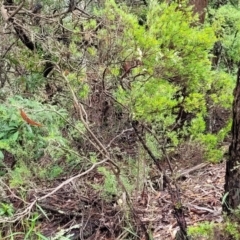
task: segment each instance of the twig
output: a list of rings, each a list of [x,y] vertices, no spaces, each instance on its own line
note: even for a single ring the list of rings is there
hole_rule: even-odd
[[[135,130],[132,128],[128,129],[126,129],[121,132],[121,133],[116,136],[110,141],[106,147],[107,150],[110,146],[111,146],[114,141],[122,135],[127,132]]]
[[[180,228],[180,232],[184,237],[184,239],[188,239],[187,233],[186,231],[187,227],[182,205],[180,195],[179,187],[178,187],[175,179],[172,180],[172,179],[168,177],[161,167],[159,163],[159,159],[156,158],[143,139],[139,133],[135,123],[133,121],[132,125],[137,135],[139,140],[144,148],[152,159],[159,170],[159,171],[163,173],[163,175],[168,185],[169,193],[170,193],[173,206],[174,214],[177,220],[178,224]],[[167,157],[169,167],[172,172],[170,161]],[[167,156],[164,148],[160,148],[163,152],[163,154]],[[171,182],[175,187],[175,191],[172,189]]]
[[[14,199],[15,198],[25,203],[25,204],[29,204],[27,202],[19,197],[12,191],[8,185],[1,180],[0,179],[1,184],[3,184],[8,190],[10,192],[13,197],[14,195]]]
[[[102,161],[95,163],[87,170],[86,171],[75,176],[70,178],[63,182],[55,188],[49,193],[41,197],[36,199],[31,203],[28,206],[28,207],[23,210],[23,211],[16,214],[12,217],[8,218],[7,217],[3,218],[0,218],[0,223],[5,223],[7,222],[12,223],[17,221],[23,218],[24,216],[29,215],[32,209],[35,205],[36,203],[45,199],[49,197],[66,185],[70,183],[74,180],[83,176],[87,174],[100,165],[103,164],[109,160],[107,159],[103,159]]]
[[[11,44],[7,49],[3,55],[2,58],[6,58],[5,57],[9,51],[10,51],[13,46],[18,40],[17,40]]]
[[[67,78],[63,73],[62,75],[63,77],[67,83],[72,94],[73,98],[74,104],[78,112],[80,119],[82,122],[84,126],[90,135],[94,140],[96,144],[92,145],[106,158],[104,162],[108,162],[112,164],[110,166],[117,180],[118,184],[119,184],[126,195],[126,197],[127,203],[133,214],[135,219],[138,221],[141,226],[142,230],[144,231],[145,239],[148,240],[150,239],[146,228],[137,214],[135,213],[134,208],[132,204],[131,199],[126,188],[125,187],[120,178],[120,170],[118,166],[110,159],[110,155],[106,148],[104,146],[99,140],[96,135],[92,132],[88,125],[87,121],[84,119],[87,119],[87,115],[85,110],[82,104],[78,102],[78,100]],[[112,167],[114,166],[117,170],[117,171]]]
[[[188,203],[187,206],[191,207],[198,210],[211,213],[215,213],[217,212],[213,210],[205,207],[199,207],[199,206]]]
[[[183,176],[184,176],[191,173],[195,171],[203,168],[209,165],[209,163],[202,163],[198,165],[188,169],[184,170],[178,174],[177,175],[175,178],[175,180],[177,180]]]
[[[140,135],[138,131],[135,123],[134,122],[132,123],[133,129],[134,129],[137,136],[140,142],[145,150],[154,162],[158,169],[162,174],[163,170],[159,163],[159,159],[156,158],[152,152],[148,147],[143,139]]]
[[[120,170],[118,166],[111,160],[109,153],[102,143],[100,141],[92,131],[89,127],[87,118],[87,114],[82,104],[80,103],[79,102],[74,91],[69,83],[68,79],[67,78],[63,73],[62,75],[68,85],[69,88],[73,97],[74,105],[79,115],[80,119],[82,122],[87,131],[93,139],[95,143],[93,145],[104,157],[108,159],[108,162],[112,164],[117,170],[118,171],[114,173],[118,175],[120,174]]]
[[[25,1],[22,1],[22,2],[16,10],[8,17],[7,21],[10,21],[21,9],[22,8]]]

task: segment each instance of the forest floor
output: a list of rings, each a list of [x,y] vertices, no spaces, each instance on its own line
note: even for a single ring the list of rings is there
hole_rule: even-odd
[[[222,215],[221,198],[223,195],[225,176],[225,161],[218,164],[200,164],[194,167],[187,169],[185,168],[179,171],[185,176],[178,183],[181,193],[182,203],[185,208],[185,218],[188,226],[192,226],[204,221],[208,221],[216,223],[222,222]],[[173,239],[178,229],[177,223],[172,213],[171,198],[167,190],[160,193],[148,209],[153,209],[152,213],[146,217],[152,220],[152,225],[154,225],[154,233],[153,235],[155,240]]]
[[[61,225],[62,235],[71,237],[68,239],[115,240],[112,236],[121,231],[126,220],[123,216],[124,206],[124,199],[121,205],[117,200],[110,203],[104,201],[86,185],[86,180],[81,180],[73,181],[70,186],[63,187],[60,191],[48,198],[46,202],[40,202],[41,208],[48,212],[49,221],[42,222],[41,231],[45,236],[53,236],[52,234],[59,231]],[[223,192],[225,172],[225,162],[217,164],[213,164],[201,163],[187,168],[186,165],[178,172],[182,176],[178,183],[181,194],[182,201],[185,211],[185,217],[188,227],[204,221],[222,222],[221,207],[221,199]],[[152,234],[154,240],[164,240],[173,239],[178,229],[178,225],[173,213],[171,197],[167,189],[160,191],[156,191],[153,187],[149,186],[143,194],[132,199],[134,211],[138,216],[141,221]],[[92,172],[88,177],[89,182],[93,181],[98,183],[102,181],[102,176]],[[118,239],[129,239],[129,234],[132,231],[130,227]],[[83,230],[79,232],[79,227]],[[49,239],[58,239],[52,237]],[[142,236],[141,240],[145,239]]]
[[[154,182],[149,180],[146,185],[144,192],[135,194],[131,199],[132,207],[130,212],[125,198],[118,199],[107,201],[101,197],[100,191],[92,188],[93,184],[101,185],[104,181],[104,176],[98,173],[97,170],[93,170],[83,177],[68,181],[68,179],[61,179],[55,180],[53,185],[41,182],[39,188],[35,188],[27,193],[27,202],[32,203],[35,199],[39,199],[37,203],[38,208],[44,213],[38,220],[37,231],[51,240],[63,239],[78,240],[76,239],[97,240],[111,240],[138,239],[145,240],[143,233],[141,238],[134,237],[136,227],[141,233],[141,224],[145,226],[147,231],[152,234],[152,239],[157,240],[169,240],[173,239],[178,229],[178,225],[176,219],[173,214],[173,209],[170,195],[166,187],[161,191],[156,187]],[[214,164],[188,161],[182,162],[178,162],[178,185],[181,194],[182,204],[184,207],[185,218],[188,226],[192,226],[201,222],[206,221],[218,223],[222,221],[221,206],[221,198],[223,194],[225,171],[225,161],[218,164]],[[15,209],[24,209],[22,200],[14,190],[9,189],[8,196]],[[13,238],[16,240],[24,239],[24,235],[20,235]],[[29,208],[33,213],[34,207],[30,203]],[[22,228],[17,228],[17,232],[24,232]],[[133,219],[138,226],[132,227]],[[58,188],[65,180],[65,184]],[[53,190],[59,188],[58,191]]]

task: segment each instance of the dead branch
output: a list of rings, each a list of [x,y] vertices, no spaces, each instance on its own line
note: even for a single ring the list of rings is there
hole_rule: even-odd
[[[99,153],[103,154],[104,157],[108,159],[108,162],[112,164],[116,169],[118,171],[114,172],[117,175],[119,175],[120,171],[119,167],[111,160],[109,153],[105,147],[99,140],[89,127],[87,122],[88,122],[87,118],[87,114],[82,104],[78,102],[78,100],[75,93],[72,88],[65,74],[62,74],[63,77],[67,83],[73,97],[74,105],[79,115],[80,119],[82,122],[87,131],[93,139],[95,143],[93,146],[99,151]]]
[[[31,203],[22,211],[15,214],[14,216],[10,217],[0,217],[0,223],[4,223],[8,222],[9,223],[13,223],[18,221],[25,217],[25,216],[30,215],[32,209],[37,203],[49,197],[66,185],[70,183],[74,180],[83,176],[87,174],[97,167],[98,166],[103,164],[109,160],[106,158],[101,161],[96,163],[95,163],[87,170],[86,171],[75,176],[70,178],[63,182],[47,194],[39,198],[37,198]]]
[[[201,169],[209,165],[209,163],[202,163],[198,165],[188,169],[186,169],[182,171],[178,174],[177,175],[175,178],[175,180],[177,180],[184,176],[185,176],[193,172]]]
[[[114,137],[108,144],[106,148],[107,149],[111,146],[114,141],[122,135],[127,132],[133,131],[135,129],[131,128],[130,129],[126,129],[124,130],[119,134]]]
[[[25,1],[22,1],[22,2],[14,12],[8,17],[7,21],[11,21],[14,16],[21,10]]]

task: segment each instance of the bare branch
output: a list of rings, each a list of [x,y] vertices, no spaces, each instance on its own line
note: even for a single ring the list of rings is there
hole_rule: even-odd
[[[36,203],[45,199],[49,197],[55,193],[59,190],[66,185],[70,183],[74,180],[83,176],[87,174],[100,165],[103,164],[109,160],[106,158],[99,162],[95,163],[87,170],[86,171],[75,176],[70,178],[63,182],[47,194],[41,197],[36,199],[31,203],[22,211],[9,218],[5,217],[1,218],[0,216],[0,223],[7,223],[5,222],[12,223],[18,221],[27,215],[29,215],[32,209],[35,205]]]
[[[7,21],[10,21],[21,9],[22,8],[25,1],[23,1],[15,11],[8,17]]]

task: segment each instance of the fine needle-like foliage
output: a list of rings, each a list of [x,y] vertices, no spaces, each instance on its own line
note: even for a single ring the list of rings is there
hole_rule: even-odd
[[[168,188],[174,213],[183,208],[180,197],[173,194],[182,192],[177,188],[178,169],[171,166],[173,161],[184,160],[191,166],[195,164],[192,156],[198,156],[202,161],[215,162],[222,160],[224,151],[222,144],[227,138],[231,126],[230,115],[234,78],[239,56],[238,32],[239,28],[238,13],[231,5],[223,6],[218,9],[209,9],[208,21],[200,25],[198,14],[193,14],[193,6],[186,1],[159,1],[155,0],[143,1],[44,1],[35,4],[31,1],[13,1],[7,0],[2,3],[0,23],[2,27],[0,49],[0,226],[0,238],[13,239],[16,235],[20,239],[70,239],[77,236],[83,239],[153,239],[154,226],[141,216],[134,205],[146,209],[156,202],[161,192]],[[225,54],[217,55],[215,50],[216,44],[221,41]],[[214,232],[203,224],[198,229],[201,233]],[[194,228],[190,233],[199,236]],[[180,217],[176,219],[181,228]],[[227,17],[229,10],[233,14]],[[193,149],[191,153],[184,149]],[[210,14],[214,11],[214,17]]]

